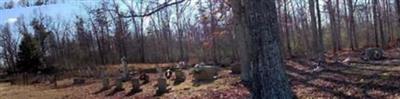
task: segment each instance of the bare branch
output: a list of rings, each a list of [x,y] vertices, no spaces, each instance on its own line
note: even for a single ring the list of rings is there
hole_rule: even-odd
[[[149,16],[161,10],[170,6],[176,5],[181,3],[185,1],[186,0],[178,0],[180,1],[171,2],[173,3],[166,2],[162,4],[155,8],[154,9],[154,10],[148,12],[143,14],[126,15],[120,15],[123,16],[124,18],[139,17],[144,17]]]

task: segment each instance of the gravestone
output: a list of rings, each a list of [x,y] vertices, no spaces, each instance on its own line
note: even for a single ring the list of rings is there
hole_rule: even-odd
[[[123,69],[119,72],[121,72],[121,80],[124,82],[129,80],[129,71],[127,61],[125,57],[122,57],[121,60],[122,68],[120,69]]]
[[[185,61],[181,61],[177,64],[177,68],[181,68],[184,69],[188,68],[188,66],[186,62]]]
[[[169,79],[171,78],[173,73],[172,73],[171,69],[167,69],[167,71],[165,72],[165,76],[168,80]]]
[[[167,79],[166,79],[162,77],[158,78],[157,88],[156,92],[156,96],[160,96],[165,93],[168,92],[167,85],[168,87],[167,83]]]
[[[211,81],[216,79],[218,75],[219,68],[218,68],[214,66],[200,66],[193,69],[193,77],[195,81]]]
[[[175,71],[175,79],[174,84],[179,84],[185,81],[186,79],[185,73],[181,70],[179,69]]]
[[[362,56],[361,58],[366,61],[373,60],[381,60],[385,57],[383,57],[384,51],[382,48],[367,48],[366,51],[365,49],[363,53],[362,51]]]
[[[201,67],[201,66],[205,66],[205,63],[203,62],[200,63],[195,65],[194,68]]]

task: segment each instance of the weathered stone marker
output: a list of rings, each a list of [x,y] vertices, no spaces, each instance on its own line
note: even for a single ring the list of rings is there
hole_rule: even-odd
[[[157,80],[157,86],[156,84],[157,88],[155,96],[156,94],[156,96],[160,96],[168,91],[167,86],[168,86],[167,84],[167,80],[162,70],[158,65],[157,67],[158,76],[159,78]]]
[[[188,64],[184,61],[180,61],[177,65],[177,68],[181,68],[184,69],[188,68]]]
[[[167,69],[165,73],[165,77],[168,79],[170,79],[171,78],[173,73],[172,73],[171,69]]]
[[[383,59],[384,50],[381,48],[368,48],[362,53],[362,57],[361,58],[366,61],[373,60],[379,60]]]
[[[125,57],[122,57],[121,60],[122,67],[121,70],[122,68],[121,73],[121,80],[124,82],[129,80],[129,73],[127,61]]]
[[[175,79],[174,84],[179,84],[185,81],[186,79],[185,73],[180,69],[177,69],[175,72]]]
[[[218,74],[219,68],[212,66],[197,66],[199,67],[195,67],[193,70],[193,75],[194,81],[208,81],[215,80],[217,78]]]
[[[162,77],[160,78],[158,78],[157,88],[156,92],[156,96],[160,96],[165,93],[168,92],[167,85],[168,87],[167,83],[167,79],[166,79]]]

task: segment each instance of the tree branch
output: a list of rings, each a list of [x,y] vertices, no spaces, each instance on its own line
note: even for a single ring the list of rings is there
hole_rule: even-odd
[[[179,1],[178,1],[170,3],[166,2],[161,5],[160,5],[153,10],[149,12],[143,14],[135,15],[120,15],[125,18],[138,17],[144,17],[149,16],[167,7],[179,4],[185,1],[186,0],[181,0]]]

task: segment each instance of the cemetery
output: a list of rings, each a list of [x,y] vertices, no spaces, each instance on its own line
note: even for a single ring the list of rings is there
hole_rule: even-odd
[[[145,99],[152,98],[161,98],[165,99],[174,98],[204,98],[205,96],[211,98],[221,98],[228,99],[233,97],[241,99],[250,96],[248,89],[242,84],[240,78],[240,73],[234,69],[237,63],[232,63],[232,66],[225,67],[208,65],[204,63],[189,65],[184,68],[177,63],[151,64],[129,64],[122,62],[121,64],[108,66],[107,73],[100,74],[98,78],[94,77],[70,78],[58,78],[56,88],[50,83],[38,83],[25,85],[11,84],[3,81],[0,85],[0,95],[7,97],[12,97],[25,98],[29,97],[36,98],[49,98],[53,97],[74,98],[79,98],[83,97],[92,98],[141,98]],[[375,97],[398,97],[397,91],[399,91],[400,86],[396,79],[400,76],[400,68],[396,63],[397,59],[395,58],[400,56],[400,51],[394,50],[387,50],[381,57],[383,58],[377,59],[372,54],[370,58],[376,59],[369,61],[362,60],[366,57],[362,52],[357,53],[351,52],[342,52],[343,56],[339,60],[354,59],[346,63],[343,61],[339,63],[330,63],[325,65],[321,65],[322,70],[317,72],[313,71],[313,67],[310,67],[314,62],[301,59],[296,59],[286,60],[287,73],[294,90],[299,96],[303,95],[305,96],[317,93],[323,97],[345,97],[349,98],[362,97],[366,95],[374,93]],[[120,70],[122,68],[128,68],[128,70],[137,70],[124,72],[130,72],[127,79],[123,79],[125,73]],[[323,87],[326,88],[334,88],[330,91],[326,89],[327,93],[316,91]],[[172,76],[168,79],[166,75],[167,70],[172,71]],[[335,89],[339,92],[345,91],[345,94],[335,94]],[[42,96],[43,93],[50,96]],[[393,54],[388,55],[389,51]],[[333,60],[326,60],[328,62]]]
[[[400,99],[400,0],[0,0],[0,99]]]

